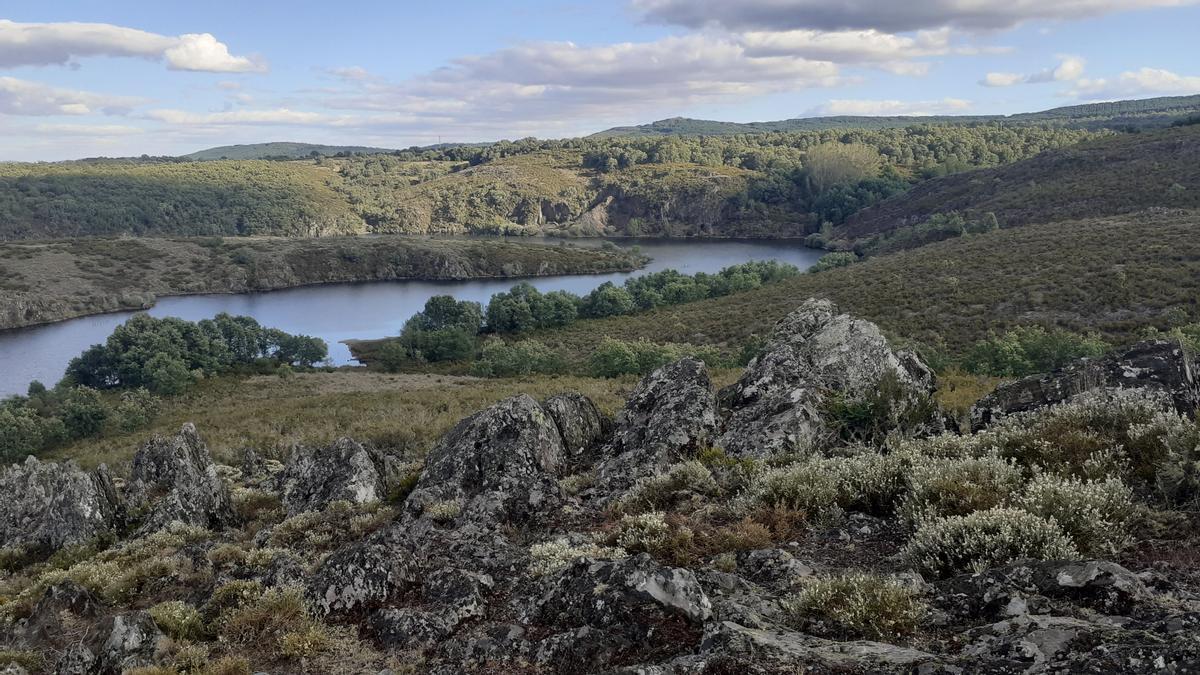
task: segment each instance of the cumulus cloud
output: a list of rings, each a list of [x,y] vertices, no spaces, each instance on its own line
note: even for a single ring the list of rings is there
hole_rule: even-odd
[[[988,73],[980,82],[983,86],[992,87],[1007,87],[1022,83],[1033,84],[1056,82],[1072,82],[1081,78],[1085,72],[1086,62],[1081,57],[1065,55],[1059,57],[1060,61],[1056,67],[1045,69],[1036,73],[1026,75],[1013,73],[999,72]]]
[[[795,56],[847,65],[864,65],[880,68],[901,75],[924,74],[929,65],[912,59],[951,53],[950,30],[920,31],[914,36],[905,36],[881,32],[874,29],[830,32],[806,29],[782,31],[754,31],[738,34],[735,38],[745,47],[747,55],[754,57],[773,56]]]
[[[834,99],[809,111],[809,114],[819,116],[912,116],[937,115],[962,113],[971,109],[972,103],[968,100],[952,98],[945,98],[940,100],[922,101],[848,99]]]
[[[831,31],[874,29],[892,33],[951,26],[972,30],[991,30],[1011,28],[1029,20],[1076,20],[1119,11],[1195,4],[1197,0],[848,0],[841,2],[821,0],[668,0],[632,0],[632,5],[649,20],[695,28],[718,26],[733,31],[811,29]]]
[[[10,77],[0,77],[0,113],[12,115],[42,116],[61,115],[84,115],[100,113],[111,115],[125,114],[141,101],[131,97],[115,96],[49,86],[44,84]]]
[[[132,57],[164,61],[171,70],[235,73],[266,71],[266,65],[258,58],[232,55],[227,46],[208,33],[168,36],[111,24],[70,22],[52,23],[20,23],[9,20],[0,20],[0,67],[63,65],[72,63],[75,59],[93,56]]]
[[[755,95],[836,85],[842,81],[837,64],[792,53],[757,52],[732,37],[695,34],[648,42],[587,46],[566,42],[528,43],[478,56],[460,58],[423,76],[396,83],[366,81],[324,98],[323,104],[342,109],[387,111],[431,119],[430,123],[487,126],[506,134],[561,129],[573,130],[568,120],[590,119],[591,123],[673,111],[684,105],[736,102]]]
[[[1141,96],[1176,95],[1196,94],[1200,92],[1200,76],[1186,76],[1162,69],[1145,67],[1135,71],[1127,71],[1113,79],[1080,79],[1068,94],[1084,99],[1095,100],[1125,98]]]

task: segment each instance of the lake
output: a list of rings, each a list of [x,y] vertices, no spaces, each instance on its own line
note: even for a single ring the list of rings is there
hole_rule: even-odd
[[[353,364],[348,347],[339,342],[348,339],[370,339],[397,335],[407,319],[422,309],[428,297],[441,294],[486,303],[494,293],[508,290],[517,281],[513,279],[462,281],[398,281],[330,284],[258,293],[164,297],[146,313],[158,317],[173,316],[193,321],[209,318],[221,312],[252,316],[264,326],[322,338],[328,343],[333,365]],[[626,239],[615,242],[622,246],[637,246],[654,260],[645,268],[631,273],[542,277],[527,280],[541,291],[564,290],[583,295],[608,280],[618,284],[628,277],[671,268],[684,273],[715,272],[727,266],[753,260],[778,260],[806,269],[824,253],[791,240],[684,240]],[[119,312],[78,318],[47,325],[0,332],[0,397],[24,393],[32,379],[51,386],[61,378],[69,361],[90,346],[102,341],[135,312]],[[603,240],[571,240],[574,244],[600,246]]]

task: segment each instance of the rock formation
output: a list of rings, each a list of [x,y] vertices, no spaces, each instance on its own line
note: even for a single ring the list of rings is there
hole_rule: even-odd
[[[213,529],[224,527],[234,522],[228,487],[219,479],[208,451],[193,425],[186,423],[174,437],[155,437],[134,456],[130,480],[124,493],[130,509],[142,514],[140,531],[148,533],[161,529],[173,522]]]
[[[0,546],[6,549],[24,551],[30,554],[55,551],[64,547],[89,543],[100,538],[114,535],[123,525],[123,509],[110,475],[104,465],[91,472],[84,472],[72,463],[60,464],[45,462],[29,457],[25,462],[4,469],[0,476]]]

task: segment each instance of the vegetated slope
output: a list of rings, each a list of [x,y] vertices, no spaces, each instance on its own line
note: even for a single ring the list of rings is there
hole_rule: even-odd
[[[923,223],[934,215],[957,211],[968,217],[994,212],[1000,227],[1011,227],[1034,223],[1125,214],[1153,207],[1200,209],[1200,125],[1189,125],[1160,131],[1119,135],[1054,150],[1005,166],[965,172],[929,180],[904,193],[854,214],[827,239],[836,247],[871,246],[871,238]]]
[[[798,118],[776,121],[739,123],[676,117],[640,125],[615,127],[591,135],[599,138],[641,136],[717,135],[819,130],[843,128],[879,129],[925,124],[937,125],[990,123],[1035,124],[1053,123],[1086,128],[1149,127],[1166,126],[1176,119],[1200,112],[1200,95],[1194,95],[1096,103],[1062,107],[1038,112],[1007,115],[875,116],[833,116]]]
[[[375,154],[395,152],[391,149],[362,146],[342,146],[289,142],[268,142],[263,143],[220,146],[206,149],[184,155],[182,157],[195,160],[284,159],[299,159],[317,156],[331,156],[341,153]]]
[[[567,328],[530,334],[571,358],[585,358],[605,336],[626,339],[714,344],[735,350],[753,335],[766,335],[773,324],[808,297],[828,297],[847,310],[878,323],[891,333],[956,355],[991,331],[1024,324],[1054,325],[1081,332],[1098,331],[1114,342],[1128,341],[1144,325],[1166,328],[1165,310],[1180,307],[1195,321],[1200,318],[1200,213],[1179,211],[1035,225],[958,238],[907,251],[867,259],[844,268],[806,275],[732,296],[662,308],[630,316],[576,322]]]
[[[233,161],[177,162],[122,160],[93,160],[80,162],[0,164],[0,239],[19,239],[124,234],[143,235],[265,235],[309,236],[359,233],[365,229],[361,218],[331,186],[342,180],[334,170],[308,162]]]
[[[606,272],[635,269],[643,259],[621,250],[489,241],[428,240],[399,237],[291,239],[252,238],[149,239],[94,239],[0,244],[0,330],[108,311],[145,308],[153,304],[157,296],[270,290],[318,283],[385,280],[495,278]]]

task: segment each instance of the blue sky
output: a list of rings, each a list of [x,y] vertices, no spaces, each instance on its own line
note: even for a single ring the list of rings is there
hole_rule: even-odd
[[[214,145],[280,140],[401,147],[435,142],[569,136],[676,115],[747,122],[822,114],[970,114],[1023,112],[1089,101],[1200,93],[1200,64],[1193,58],[1200,21],[1200,0],[851,0],[614,0],[610,2],[373,2],[349,0],[334,4],[268,1],[195,3],[68,0],[35,3],[13,0],[0,10],[0,160],[49,160],[101,155],[179,154]]]

